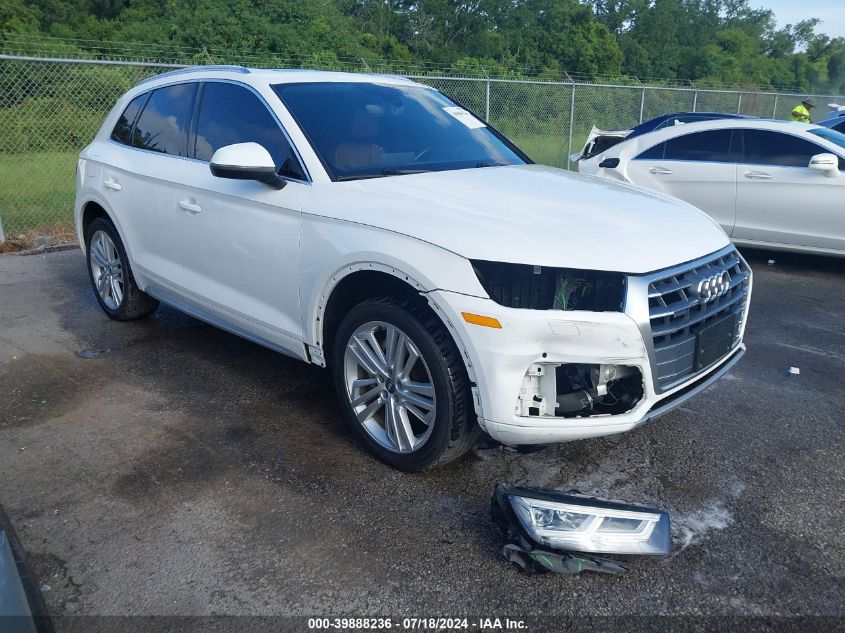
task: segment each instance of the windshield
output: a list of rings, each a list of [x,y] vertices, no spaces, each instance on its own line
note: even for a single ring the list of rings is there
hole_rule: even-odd
[[[272,87],[295,118],[333,180],[349,180],[414,173],[506,165],[524,164],[531,161],[500,134],[437,91],[418,86],[387,85],[359,82],[281,83]]]
[[[837,145],[845,150],[845,134],[829,128],[816,128],[809,131],[812,132],[811,133]]]

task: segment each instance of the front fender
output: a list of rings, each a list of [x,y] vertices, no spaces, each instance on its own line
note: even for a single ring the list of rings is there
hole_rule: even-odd
[[[322,316],[332,291],[346,276],[362,270],[371,270],[393,275],[423,293],[439,289],[480,297],[487,297],[468,260],[446,250],[414,238],[382,229],[356,223],[306,214],[303,218],[300,254],[300,295],[305,343],[319,347]]]

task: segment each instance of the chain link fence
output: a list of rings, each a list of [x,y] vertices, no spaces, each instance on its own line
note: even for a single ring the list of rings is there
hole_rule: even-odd
[[[37,237],[71,234],[76,158],[80,150],[93,138],[107,112],[121,95],[140,80],[181,65],[161,63],[43,58],[0,55],[0,243],[4,238],[26,243]],[[626,129],[661,114],[682,111],[710,111],[737,112],[769,118],[788,118],[792,107],[805,95],[670,87],[468,77],[408,75],[414,79],[434,87],[484,117],[538,162],[564,168],[573,167],[568,156],[582,147],[593,124],[605,130]],[[829,95],[813,95],[820,105],[843,98]]]

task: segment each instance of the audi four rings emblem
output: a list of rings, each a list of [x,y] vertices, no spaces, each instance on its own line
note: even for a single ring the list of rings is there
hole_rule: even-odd
[[[696,289],[697,295],[700,301],[705,304],[715,300],[727,293],[730,287],[730,276],[726,270],[718,274],[710,276],[701,280],[698,284]]]

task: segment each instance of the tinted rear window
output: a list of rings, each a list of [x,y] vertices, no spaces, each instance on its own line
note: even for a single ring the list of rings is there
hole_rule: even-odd
[[[139,111],[140,111],[149,95],[149,93],[145,93],[133,99],[126,108],[117,122],[110,137],[114,140],[127,145],[131,144],[131,130]]]
[[[151,95],[135,126],[132,142],[132,146],[173,155],[184,155],[187,144],[187,133],[192,114],[194,99],[197,87],[197,83],[184,83],[157,89]]]
[[[714,130],[683,135],[670,139],[643,152],[636,158],[640,159],[715,162],[735,162],[732,156],[731,148],[732,130]]]
[[[730,153],[732,130],[716,130],[683,135],[666,141],[665,158],[669,160],[703,161],[714,162],[731,162],[731,151]]]
[[[652,147],[639,154],[635,159],[652,160],[660,160],[664,159],[666,146],[666,142],[662,142]]]

